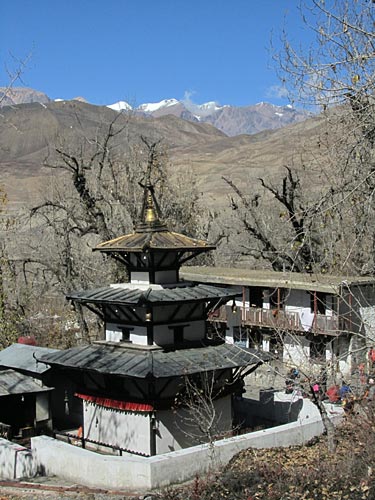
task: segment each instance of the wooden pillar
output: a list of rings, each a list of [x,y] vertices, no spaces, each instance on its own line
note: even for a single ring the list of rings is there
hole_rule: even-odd
[[[245,322],[246,318],[245,301],[246,303],[246,288],[244,285],[242,288],[242,300],[243,304],[242,311],[242,322]],[[249,290],[249,294],[250,296],[250,292]]]
[[[150,426],[150,455],[155,457],[156,453],[156,415],[154,410],[149,416],[150,420],[149,424]],[[154,409],[155,407],[155,401],[156,397],[155,384],[156,382],[153,376],[149,381],[148,388],[149,398],[152,403]]]
[[[313,324],[313,328],[316,328],[317,318],[317,293],[318,292],[314,291],[313,305],[314,313]]]
[[[156,453],[156,416],[153,412],[151,415],[150,413],[150,455],[155,457]]]

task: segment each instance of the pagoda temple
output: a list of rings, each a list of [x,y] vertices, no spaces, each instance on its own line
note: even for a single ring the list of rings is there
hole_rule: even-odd
[[[149,172],[143,188],[144,197],[140,220],[132,233],[99,244],[95,249],[119,261],[127,270],[129,282],[112,284],[70,294],[67,298],[87,307],[103,320],[105,333],[102,340],[92,344],[48,353],[39,359],[74,382],[77,388],[76,397],[82,401],[82,441],[88,447],[116,453],[128,452],[148,456],[169,452],[207,441],[198,414],[194,414],[194,395],[191,390],[193,386],[202,393],[202,380],[210,380],[210,396],[215,420],[215,435],[224,435],[232,430],[232,398],[241,385],[241,377],[255,370],[266,358],[266,354],[228,344],[221,340],[209,338],[207,317],[209,313],[236,297],[232,289],[181,281],[179,277],[180,266],[196,256],[216,248],[204,241],[173,232],[163,223]],[[188,379],[190,390],[185,391]],[[190,394],[191,406],[187,398]]]

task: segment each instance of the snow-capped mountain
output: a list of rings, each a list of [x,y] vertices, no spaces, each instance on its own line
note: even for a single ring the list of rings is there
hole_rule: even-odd
[[[119,112],[122,111],[127,111],[132,110],[132,108],[127,102],[123,101],[119,101],[117,102],[106,106],[109,108]]]
[[[179,100],[171,98],[156,102],[144,103],[135,108],[125,101],[119,101],[109,105],[107,107],[118,112],[130,111],[144,116],[157,117],[170,114],[192,122],[205,122],[211,124],[229,136],[234,136],[242,134],[253,134],[264,130],[275,129],[304,120],[309,116],[306,112],[294,109],[291,105],[278,106],[265,102],[261,102],[254,105],[242,106],[221,105],[215,101],[211,101],[201,104],[196,104],[189,99]],[[18,87],[11,90],[0,88],[0,106],[35,102],[46,103],[50,102],[50,98],[43,93],[32,89]],[[84,98],[77,96],[76,100],[86,102]]]
[[[165,99],[159,102],[142,104],[133,111],[148,116],[159,117],[164,115],[171,114],[190,121],[196,121],[209,123],[230,136],[245,134],[253,134],[264,130],[280,128],[286,125],[302,121],[309,116],[304,112],[294,109],[291,105],[279,106],[264,102],[261,102],[254,105],[239,107],[227,105],[221,105],[214,101],[201,104],[196,104],[190,101],[184,100],[180,101],[173,99]]]
[[[173,98],[169,99],[166,99],[159,102],[153,103],[148,103],[142,104],[138,106],[137,110],[149,114],[151,114],[161,109],[166,108],[179,104],[179,101]]]

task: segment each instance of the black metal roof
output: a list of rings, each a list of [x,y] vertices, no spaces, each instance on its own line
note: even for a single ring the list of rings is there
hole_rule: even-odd
[[[31,374],[40,375],[51,368],[47,365],[37,361],[36,356],[40,357],[41,355],[57,351],[58,350],[43,347],[26,345],[24,344],[16,343],[0,351],[0,366],[2,367],[29,372]]]
[[[146,289],[136,288],[133,286],[120,286],[112,285],[84,291],[80,292],[73,292],[66,297],[69,299],[83,302],[96,303],[106,303],[140,305],[148,303],[157,304],[164,304],[180,302],[200,302],[224,299],[228,300],[237,296],[239,294],[231,289],[202,284],[190,284],[192,285],[173,287],[174,288],[160,286],[154,287],[151,286]]]
[[[148,377],[163,378],[187,375],[220,369],[241,367],[261,364],[271,358],[268,354],[251,349],[242,348],[229,344],[214,345],[172,350],[156,348],[137,348],[125,347],[121,345],[98,344],[72,348],[54,353],[43,355],[40,360],[54,366],[79,370],[85,370],[109,375],[144,379]]]
[[[0,371],[0,396],[6,396],[16,394],[38,393],[52,390],[52,388],[44,387],[36,383],[32,377],[22,374],[17,371],[10,369]]]

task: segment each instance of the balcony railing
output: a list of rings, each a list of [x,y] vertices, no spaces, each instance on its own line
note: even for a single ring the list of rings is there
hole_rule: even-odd
[[[277,329],[297,331],[309,331],[322,334],[336,334],[339,329],[339,318],[336,316],[326,316],[319,314],[315,315],[312,324],[310,328],[303,326],[298,312],[293,312],[275,309],[273,310],[253,307],[247,308],[237,307],[237,313],[241,318],[241,324],[245,326],[255,326],[271,328],[277,330]],[[231,309],[227,306],[223,306],[209,315],[209,320],[213,322],[227,322],[229,313],[231,315]]]

